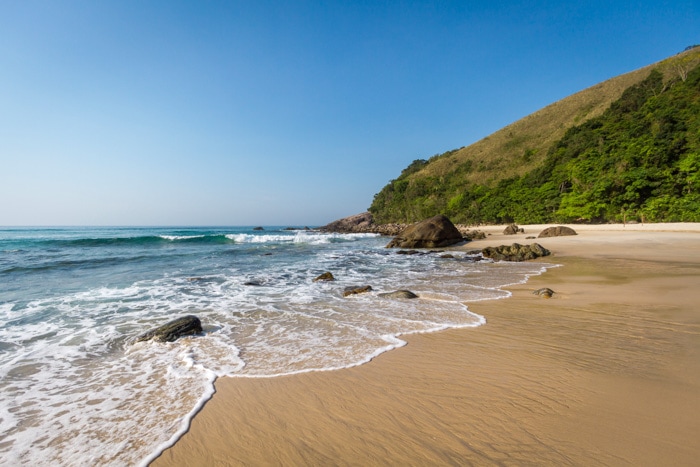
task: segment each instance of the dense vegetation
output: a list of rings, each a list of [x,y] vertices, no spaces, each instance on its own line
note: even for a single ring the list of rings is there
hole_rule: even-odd
[[[453,151],[425,160],[416,160],[378,194],[370,208],[377,222],[412,222],[441,213],[460,223],[497,223],[598,222],[638,220],[647,222],[700,221],[700,65],[686,68],[676,68],[677,73],[669,78],[655,68],[644,79],[630,87],[602,113],[564,131],[563,136],[545,149],[520,146],[518,155],[509,159],[508,164],[528,167],[526,172],[497,179],[479,179],[478,175],[488,168],[478,158],[456,161]],[[430,170],[431,165],[452,159],[450,170],[437,174]]]

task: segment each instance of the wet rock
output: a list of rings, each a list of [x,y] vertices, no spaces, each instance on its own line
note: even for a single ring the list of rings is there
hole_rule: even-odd
[[[559,236],[564,236],[577,235],[577,233],[571,228],[564,226],[558,226],[554,227],[549,227],[545,229],[539,233],[538,238],[554,237]]]
[[[377,294],[379,297],[388,298],[394,298],[411,299],[418,298],[418,295],[408,290],[396,290],[398,291]]]
[[[532,293],[534,294],[544,298],[551,298],[554,293],[555,293],[552,289],[548,288],[543,288],[536,290]]]
[[[512,245],[503,245],[496,247],[488,247],[481,250],[481,253],[484,257],[493,259],[495,261],[512,261],[517,262],[535,259],[539,257],[550,255],[550,251],[536,243],[528,245],[521,245],[517,243],[513,243]]]
[[[261,281],[257,280],[251,280],[243,283],[244,286],[261,286],[263,285]]]
[[[202,327],[199,318],[193,315],[188,315],[168,322],[161,326],[146,332],[135,339],[136,342],[144,341],[152,339],[161,342],[172,342],[183,336],[193,335],[202,333]]]
[[[464,241],[462,234],[460,232],[448,218],[442,215],[438,215],[428,219],[411,225],[405,229],[392,240],[386,247],[389,248],[440,248],[448,246]]]
[[[420,254],[422,253],[417,250],[400,250],[396,252],[396,254],[403,255],[415,255]]]
[[[253,228],[254,231],[264,231],[264,228],[260,226]]]
[[[372,291],[372,287],[368,285],[364,285],[366,286],[350,286],[345,288],[343,294],[344,297],[347,297],[353,295],[364,293],[371,291]]]
[[[325,272],[313,279],[313,282],[324,281],[334,281],[335,279],[332,273],[330,272]]]
[[[443,259],[454,259],[455,257],[454,255],[450,254],[445,254],[438,256]]]

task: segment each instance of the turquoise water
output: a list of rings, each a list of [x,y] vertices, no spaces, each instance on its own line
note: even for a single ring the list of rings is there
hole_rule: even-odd
[[[486,319],[469,311],[466,302],[508,297],[502,286],[523,281],[547,268],[547,264],[474,262],[462,252],[453,260],[434,254],[407,256],[383,248],[388,239],[368,234],[333,234],[268,227],[263,231],[237,227],[214,228],[0,228],[0,460],[1,464],[116,465],[145,464],[185,432],[192,416],[213,393],[213,383],[217,377],[270,377],[307,371],[330,370],[363,364],[382,352],[404,345],[401,334],[483,325]],[[141,332],[186,314],[195,314],[202,320],[204,335],[184,338],[172,343],[132,342]],[[408,288],[421,297],[415,300],[385,299],[378,293]],[[343,298],[343,288],[355,285],[372,285],[372,293]],[[336,282],[312,282],[324,270],[333,272]]]

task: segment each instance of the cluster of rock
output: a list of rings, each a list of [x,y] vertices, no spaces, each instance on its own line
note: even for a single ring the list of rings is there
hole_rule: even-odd
[[[343,295],[345,297],[360,294],[372,291],[374,289],[369,285],[361,285],[359,286],[349,286],[344,288]],[[417,298],[418,296],[412,292],[407,290],[396,290],[398,291],[377,294],[378,296],[388,298]],[[313,279],[313,282],[331,282],[336,280],[334,276],[331,272],[327,271]]]
[[[375,233],[390,236],[396,235],[406,228],[407,224],[399,224],[395,223],[389,224],[375,224],[372,214],[368,212],[362,213],[337,220],[317,229],[324,232],[343,233]]]
[[[400,224],[375,225],[371,213],[367,212],[336,221],[318,230],[330,232],[361,233],[371,232],[395,236],[386,247],[391,248],[440,248],[449,246],[476,238],[485,238],[484,232],[465,230],[464,225],[460,230],[445,216],[439,215],[408,226]],[[183,336],[202,334],[201,321],[195,316],[189,315],[174,320],[139,336],[133,341],[138,342],[152,339],[161,342],[171,342]],[[471,255],[478,255],[498,261],[521,261],[530,260],[549,255],[550,251],[536,243],[525,245],[515,243],[468,252]],[[540,233],[538,237],[546,237],[577,234],[574,230],[564,226],[549,227]],[[396,290],[398,291],[377,294],[381,297],[410,299],[419,297],[409,290]],[[365,293],[373,290],[370,285],[346,287],[343,292],[344,297]],[[325,272],[312,280],[316,282],[336,280],[331,272]],[[507,227],[503,234],[510,235],[524,232],[513,223]],[[539,289],[543,292],[537,294],[549,298],[554,292],[549,289]],[[424,254],[415,250],[399,250],[398,254]],[[258,281],[248,281],[244,285],[259,286],[263,284]],[[454,255],[446,254],[442,258],[454,258]],[[261,226],[254,230],[264,230]],[[198,281],[201,278],[191,278]]]
[[[371,213],[365,212],[359,214],[340,219],[318,228],[317,230],[324,232],[341,233],[374,233],[386,236],[398,236],[412,224],[396,223],[376,224]],[[455,226],[465,240],[482,239],[487,235],[478,230],[472,230],[470,226],[457,224]]]
[[[481,250],[481,254],[486,258],[490,258],[496,261],[513,261],[517,262],[535,259],[541,257],[551,255],[550,251],[536,243],[526,245],[522,245],[514,242],[512,245],[503,245],[496,247],[487,247]]]
[[[424,235],[416,242],[426,246],[404,246],[411,248],[435,248],[438,242],[429,238],[433,235],[446,235],[443,239],[449,242],[450,238],[457,241],[453,243],[447,243],[442,246],[447,246],[455,243],[486,238],[486,234],[478,230],[472,230],[469,226],[461,224],[455,225],[444,216],[438,216],[413,224],[392,223],[388,224],[376,224],[371,213],[366,212],[337,220],[317,229],[324,232],[345,233],[376,233],[381,235],[399,237],[391,247],[400,246],[401,242],[407,245],[411,241],[405,238]],[[540,238],[569,235],[578,235],[573,229],[565,226],[556,226],[544,229],[538,236]],[[520,233],[524,233],[524,229],[514,224],[510,224],[503,231],[503,235],[514,235]],[[444,229],[444,234],[431,233],[426,236],[422,233],[431,228]],[[445,220],[453,227],[443,227]],[[455,232],[460,232],[461,237],[458,241]]]

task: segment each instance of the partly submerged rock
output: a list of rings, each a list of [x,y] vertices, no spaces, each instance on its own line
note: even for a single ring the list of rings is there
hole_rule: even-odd
[[[399,290],[391,292],[383,293],[378,294],[379,297],[388,298],[396,298],[411,299],[418,298],[418,295],[408,290]]]
[[[562,236],[577,235],[576,231],[570,227],[562,226],[557,226],[553,227],[549,227],[543,230],[538,236],[538,238],[554,237],[558,236]]]
[[[313,282],[322,281],[334,281],[335,279],[332,273],[330,272],[325,272],[313,279]]]
[[[503,245],[496,247],[489,247],[482,249],[481,253],[484,257],[493,259],[495,261],[514,261],[518,262],[528,260],[536,259],[536,258],[549,255],[550,251],[536,243],[528,245],[521,245],[517,243],[513,243],[512,245]]]
[[[386,247],[391,248],[439,248],[449,246],[464,241],[463,235],[448,218],[442,215],[438,215],[433,217],[409,226],[396,236]]]
[[[161,342],[172,342],[180,337],[202,333],[202,327],[199,318],[193,315],[187,315],[169,322],[157,328],[150,330],[136,338],[134,342],[138,342],[152,339]]]
[[[400,250],[396,252],[396,254],[403,255],[415,255],[420,254],[422,253],[417,250]]]
[[[551,298],[554,293],[555,293],[552,289],[544,287],[534,291],[533,294],[537,295],[544,298]]]
[[[343,294],[344,297],[364,293],[371,291],[372,291],[372,287],[368,285],[364,285],[366,286],[350,286],[345,288]]]

